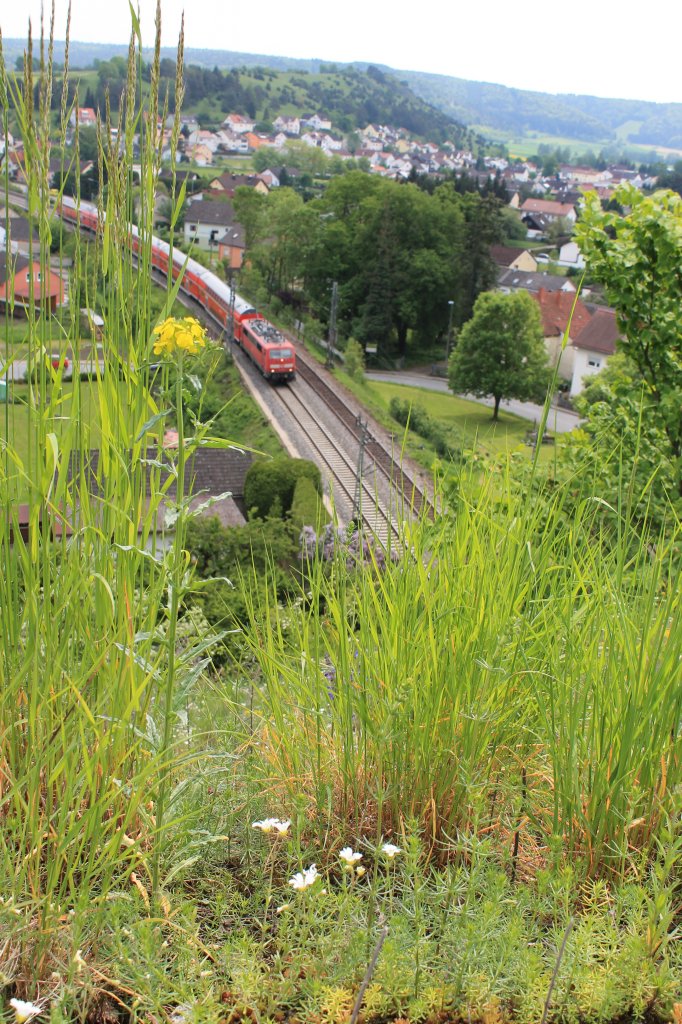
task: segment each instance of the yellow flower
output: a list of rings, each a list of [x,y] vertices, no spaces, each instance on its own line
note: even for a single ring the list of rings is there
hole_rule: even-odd
[[[156,336],[153,349],[154,355],[172,355],[178,351],[194,355],[205,346],[206,340],[205,330],[194,317],[178,318],[169,317],[154,328],[152,333]]]

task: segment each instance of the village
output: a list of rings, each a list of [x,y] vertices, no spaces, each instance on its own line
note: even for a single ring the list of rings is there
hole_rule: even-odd
[[[194,116],[182,116],[175,168],[170,169],[172,118],[162,126],[162,181],[184,181],[188,198],[179,243],[236,275],[248,259],[245,230],[237,219],[232,202],[237,188],[253,189],[264,196],[285,184],[295,188],[302,172],[286,163],[292,147],[308,147],[384,178],[405,181],[421,176],[439,181],[466,175],[478,190],[494,192],[516,223],[509,243],[493,245],[489,253],[497,268],[497,288],[504,293],[526,290],[540,305],[549,364],[555,365],[563,348],[560,369],[561,391],[568,399],[582,391],[584,378],[601,370],[616,350],[618,331],[614,314],[584,281],[579,299],[575,294],[585,261],[571,235],[586,192],[595,192],[606,205],[617,187],[625,182],[645,192],[654,187],[656,182],[623,165],[601,169],[561,164],[551,177],[533,163],[456,151],[450,143],[439,146],[410,138],[405,131],[386,126],[369,125],[357,133],[358,145],[352,154],[330,120],[314,114],[305,118],[277,117],[270,135],[255,132],[256,121],[235,113],[226,116],[220,131],[203,130]],[[0,245],[8,250],[0,261],[0,304],[12,294],[15,314],[19,314],[30,290],[36,302],[55,309],[68,301],[68,281],[57,272],[58,256],[47,280],[40,280],[40,267],[30,256],[37,252],[38,235],[18,208],[11,204],[0,226]],[[2,162],[14,187],[21,189],[23,151],[22,140],[11,138]],[[72,131],[96,128],[97,116],[92,108],[76,108],[71,115]],[[63,172],[61,160],[49,162],[50,185],[58,185]],[[95,160],[81,160],[81,179],[94,174]],[[261,167],[267,157],[267,166],[258,173],[252,165],[256,153]],[[567,347],[561,343],[570,321],[570,341]],[[156,222],[163,229],[163,212]]]

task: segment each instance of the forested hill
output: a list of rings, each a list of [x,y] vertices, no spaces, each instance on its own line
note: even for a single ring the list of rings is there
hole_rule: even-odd
[[[317,113],[349,118],[355,127],[373,121],[390,124],[436,140],[446,131],[455,143],[466,149],[468,133],[461,128],[462,124],[494,129],[510,137],[532,132],[581,139],[588,143],[603,144],[610,142],[682,148],[682,104],[599,98],[591,96],[535,92],[447,76],[411,71],[396,71],[382,65],[375,68],[371,87],[361,74],[370,69],[365,64],[326,64],[320,59],[307,60],[223,50],[188,48],[185,52],[186,64],[205,69],[269,69],[310,79],[298,97],[307,110],[320,107]],[[71,67],[91,67],[95,61],[109,61],[113,56],[127,57],[127,46],[70,42]],[[11,69],[26,47],[24,40],[3,39],[5,62]],[[352,81],[361,88],[355,109],[346,93]],[[63,60],[64,43],[55,42],[55,60]],[[172,48],[162,48],[162,57],[171,61],[175,54]],[[276,111],[273,115],[297,112],[292,108],[288,111]],[[346,79],[342,84],[331,80],[334,76]],[[151,51],[144,51],[145,59],[151,59]]]
[[[249,115],[263,122],[271,122],[279,115],[298,115],[315,112],[331,120],[335,129],[345,132],[363,128],[370,122],[404,129],[410,134],[438,142],[449,139],[460,149],[476,149],[481,141],[465,127],[418,97],[392,74],[370,65],[365,71],[350,65],[321,64],[317,74],[302,69],[284,72],[262,67],[232,69],[228,74],[189,64],[185,76],[185,109],[191,111],[211,96],[219,101],[226,114],[232,110]]]
[[[335,129],[349,133],[372,123],[388,125],[434,142],[449,140],[459,149],[480,150],[483,141],[447,114],[415,95],[407,84],[390,71],[373,66],[358,66],[233,53],[228,51],[186,49],[185,54],[185,87],[184,112],[201,114],[204,120],[218,119],[230,112],[242,113],[263,122],[270,122],[280,115],[318,114],[331,120]],[[97,68],[98,76],[87,99],[84,89],[80,100],[85,106],[102,105],[106,85],[114,98],[117,93],[117,77],[123,85],[127,47],[73,42],[69,45],[71,69]],[[6,65],[12,67],[23,58],[24,44],[17,40],[3,40]],[[173,90],[175,74],[175,51],[163,47],[161,73]],[[63,60],[64,43],[55,43],[54,56],[57,63]],[[144,57],[151,61],[152,53],[144,50]]]
[[[625,143],[682,148],[682,104],[602,98],[582,95],[564,94],[554,95],[511,88],[499,85],[419,72],[400,71],[400,78],[408,83],[417,95],[455,119],[465,123],[497,129],[510,135],[521,135],[530,131],[551,135],[565,135],[599,143],[611,140]]]

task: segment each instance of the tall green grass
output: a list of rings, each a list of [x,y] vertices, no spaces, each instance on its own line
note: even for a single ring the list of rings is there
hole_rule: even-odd
[[[261,672],[256,697],[261,716],[253,747],[265,788],[278,790],[285,808],[304,795],[321,831],[347,837],[349,821],[357,838],[401,833],[409,819],[419,820],[436,853],[466,855],[471,842],[493,836],[501,855],[531,872],[544,864],[575,860],[586,874],[635,871],[680,806],[682,697],[679,659],[682,637],[676,555],[679,532],[668,540],[642,539],[626,521],[610,537],[602,536],[604,505],[587,492],[576,501],[575,483],[527,498],[509,477],[489,475],[482,486],[479,478],[462,481],[458,506],[433,523],[426,520],[407,530],[400,560],[349,571],[342,548],[331,566],[320,561],[312,564],[308,596],[291,609],[252,608],[251,650]]]
[[[159,11],[149,102],[142,111],[137,103],[140,38],[135,18],[129,53],[127,86],[116,125],[107,112],[100,129],[101,212],[107,223],[93,241],[76,240],[69,310],[58,345],[63,356],[78,348],[80,307],[89,305],[98,288],[103,298],[102,364],[94,384],[99,456],[96,471],[88,463],[91,440],[82,410],[84,388],[75,372],[65,422],[61,371],[53,371],[44,355],[57,347],[49,318],[30,302],[27,321],[28,359],[32,380],[25,406],[11,408],[15,420],[24,412],[26,447],[21,457],[7,440],[0,451],[0,638],[0,887],[27,921],[39,922],[35,940],[47,950],[68,907],[104,905],[115,883],[130,886],[131,871],[146,899],[163,896],[162,842],[174,815],[175,729],[178,711],[202,668],[203,637],[176,651],[176,627],[189,577],[183,534],[186,517],[184,462],[202,428],[177,451],[168,475],[159,461],[164,423],[175,418],[182,437],[182,371],[175,389],[168,389],[170,366],[163,370],[161,409],[152,394],[149,369],[152,356],[151,227],[162,144],[159,121],[167,112],[159,95],[160,15]],[[66,232],[55,220],[48,182],[52,41],[40,37],[40,70],[34,80],[30,38],[23,82],[0,65],[0,84],[5,142],[12,108],[26,152],[25,181],[30,216],[39,227],[41,276],[46,275],[52,232]],[[135,196],[133,145],[140,136],[138,217],[142,242],[136,273],[127,240]],[[15,497],[18,489],[29,496],[28,532],[22,536]],[[65,88],[60,110],[61,146],[65,146],[70,114]],[[82,275],[86,245],[95,250],[93,278]],[[173,534],[164,530],[164,513],[170,510],[175,521]],[[4,407],[5,438],[9,438],[9,406]],[[3,187],[7,199],[10,184],[5,172]],[[182,40],[177,64],[182,75]],[[167,309],[174,298],[169,281]]]

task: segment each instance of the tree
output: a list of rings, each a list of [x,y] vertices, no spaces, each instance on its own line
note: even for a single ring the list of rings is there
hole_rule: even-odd
[[[596,195],[587,194],[584,212],[576,231],[576,239],[584,255],[591,275],[605,285],[607,299],[616,310],[618,325],[624,335],[619,348],[634,364],[645,385],[647,408],[646,423],[666,438],[667,450],[664,454],[674,462],[677,492],[682,497],[682,323],[679,318],[682,304],[682,198],[673,192],[662,191],[646,197],[630,184],[616,190],[614,197],[620,206],[631,212],[624,214],[603,210]]]
[[[633,519],[641,523],[647,520],[657,533],[668,521],[676,519],[672,510],[677,504],[677,517],[680,513],[680,502],[676,500],[675,463],[666,453],[668,449],[666,435],[660,424],[652,415],[649,389],[632,361],[621,353],[609,358],[608,365],[597,374],[586,379],[584,389],[575,399],[574,404],[582,420],[581,429],[572,433],[564,442],[564,450],[571,466],[582,474],[587,472],[597,488],[596,492],[607,496],[609,503],[617,507],[619,494],[625,496]]]
[[[508,295],[488,292],[480,295],[475,304],[472,318],[462,327],[456,347],[450,358],[448,370],[449,387],[456,392],[469,392],[479,397],[494,396],[493,420],[498,420],[499,406],[502,399],[540,400],[544,397],[550,376],[544,343],[539,306],[525,291]]]

